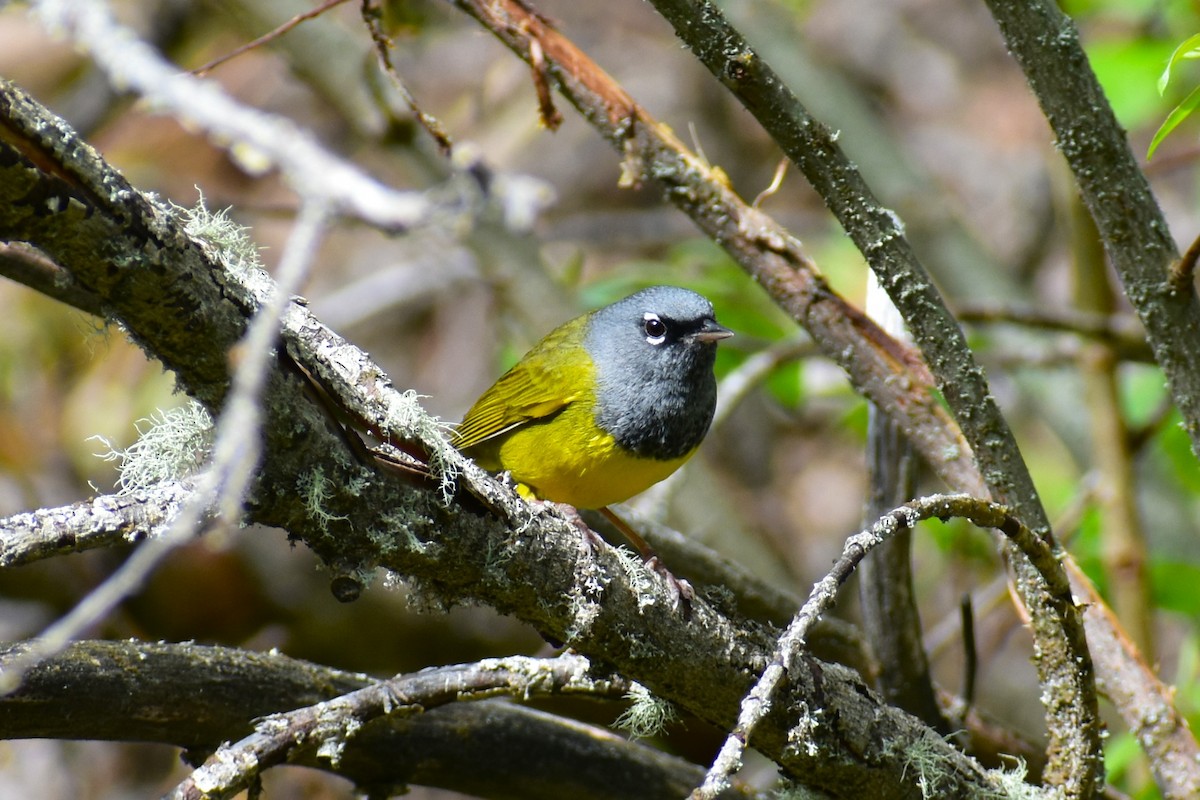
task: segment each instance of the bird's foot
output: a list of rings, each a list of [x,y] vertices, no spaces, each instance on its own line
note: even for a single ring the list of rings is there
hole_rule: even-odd
[[[661,576],[666,583],[668,596],[672,603],[672,607],[680,611],[686,621],[690,621],[692,613],[692,602],[696,597],[693,587],[686,579],[678,578],[666,568],[657,555],[653,555],[645,561],[646,566]]]
[[[555,504],[555,506],[568,522],[580,532],[583,545],[588,552],[589,557],[593,555],[607,543],[585,522],[575,507],[564,504]]]

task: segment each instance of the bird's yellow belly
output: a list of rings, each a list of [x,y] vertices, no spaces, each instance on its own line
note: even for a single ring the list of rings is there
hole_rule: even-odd
[[[569,504],[579,508],[598,508],[626,500],[669,476],[691,456],[694,450],[677,459],[659,460],[637,457],[619,447],[613,437],[595,426],[590,410],[581,404],[570,407],[546,422],[525,425],[507,435],[498,450],[498,468],[509,471],[515,481],[526,486],[539,499]]]

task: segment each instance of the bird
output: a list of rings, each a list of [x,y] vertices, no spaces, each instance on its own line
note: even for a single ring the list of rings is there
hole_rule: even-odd
[[[489,472],[508,472],[523,497],[601,511],[619,527],[647,560],[657,559],[644,541],[608,509],[671,475],[694,454],[709,430],[716,404],[717,386],[714,371],[717,343],[734,333],[717,322],[711,301],[683,287],[660,285],[643,289],[612,304],[569,321],[551,331],[477,399],[453,433],[452,444]]]

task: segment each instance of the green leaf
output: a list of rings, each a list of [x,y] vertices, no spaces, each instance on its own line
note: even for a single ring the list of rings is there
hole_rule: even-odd
[[[1172,70],[1181,60],[1200,58],[1200,34],[1195,34],[1176,47],[1168,61],[1167,65],[1158,81],[1158,91],[1161,96],[1164,92],[1169,82]]]
[[[1087,44],[1087,53],[1093,69],[1122,125],[1132,129],[1159,123],[1167,107],[1163,98],[1147,90],[1157,79],[1171,51],[1169,43],[1146,39],[1103,38]],[[1175,101],[1179,98],[1173,96],[1170,100]]]
[[[1200,101],[1200,86],[1197,86],[1176,108],[1172,110],[1166,119],[1155,133],[1147,151],[1147,158],[1152,157],[1155,150],[1161,141],[1173,130],[1189,116],[1193,113]]]

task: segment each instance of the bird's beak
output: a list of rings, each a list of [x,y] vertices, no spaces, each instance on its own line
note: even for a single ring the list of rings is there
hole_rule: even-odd
[[[734,332],[722,326],[713,319],[706,319],[701,329],[692,335],[692,340],[704,343],[713,343],[733,336]]]

